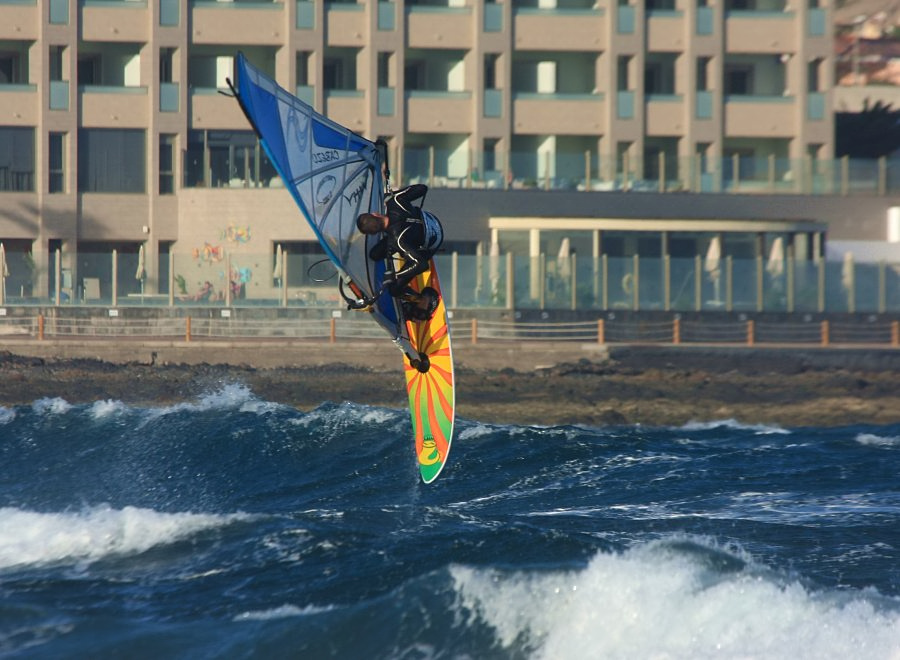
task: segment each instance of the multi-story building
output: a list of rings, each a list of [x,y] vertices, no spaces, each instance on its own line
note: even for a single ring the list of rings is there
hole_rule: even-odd
[[[830,190],[835,180],[825,165],[833,159],[832,43],[828,2],[789,3],[785,0],[657,0],[644,3],[602,0],[419,0],[415,2],[292,0],[0,0],[0,237],[13,270],[24,264],[42,274],[20,288],[44,296],[58,289],[82,299],[93,280],[107,281],[110,268],[132,268],[140,257],[148,292],[163,291],[177,275],[197,285],[174,256],[216,261],[225,252],[262,255],[254,267],[269,272],[256,286],[272,286],[270,259],[281,244],[295,255],[313,242],[235,101],[224,93],[237,51],[331,118],[370,138],[384,137],[390,145],[395,184],[424,179],[437,188],[465,188],[446,232],[451,243],[465,250],[509,232],[548,231],[531,217],[548,202],[534,203],[535,189],[567,190],[539,214],[558,219],[560,206],[579,209],[577,226],[596,255],[601,231],[640,232],[639,219],[671,215],[670,194],[658,195],[658,212],[629,218],[617,200],[616,225],[603,226],[603,191],[811,193]],[[716,224],[723,214],[707,211],[708,230],[672,222],[672,230],[707,238],[724,231],[758,252],[766,248],[760,232],[783,233],[802,246],[801,253],[819,255],[825,226],[799,207],[793,217],[779,209],[762,230],[738,209],[725,213],[746,223]],[[512,223],[492,222],[510,205],[531,211]],[[447,206],[452,192],[438,191],[436,198]],[[493,192],[472,201],[473,188]],[[648,233],[666,238],[657,221]],[[543,249],[532,233],[528,250]]]

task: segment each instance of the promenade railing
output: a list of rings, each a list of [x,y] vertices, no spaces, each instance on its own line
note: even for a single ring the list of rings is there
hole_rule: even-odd
[[[891,318],[778,320],[774,319],[736,319],[724,321],[682,318],[678,315],[649,321],[636,316],[609,315],[588,321],[524,321],[488,319],[474,316],[451,320],[451,335],[454,341],[474,344],[501,342],[551,342],[755,346],[759,345],[850,346],[900,349],[900,320]],[[243,318],[238,314],[223,317],[206,315],[171,317],[84,316],[68,317],[37,315],[0,316],[0,338],[11,349],[20,340],[61,341],[132,340],[177,342],[216,341],[317,341],[335,343],[386,339],[385,333],[363,314],[336,312],[329,318]]]

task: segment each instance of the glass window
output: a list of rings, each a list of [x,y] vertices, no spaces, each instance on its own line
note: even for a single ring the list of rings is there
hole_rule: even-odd
[[[167,134],[160,135],[159,154],[159,195],[172,194],[175,192],[174,185],[175,176],[174,169],[174,151],[176,136]]]
[[[52,81],[60,81],[64,80],[63,74],[64,68],[64,64],[65,46],[59,46],[55,45],[50,47],[49,52],[49,79]]]
[[[94,192],[141,193],[145,192],[146,148],[145,130],[136,129],[80,129],[78,141],[78,189],[83,192]]]
[[[184,187],[200,187],[208,185],[212,187],[267,187],[278,175],[260,147],[255,134],[251,131],[191,131],[188,135],[188,143],[185,151],[184,178]]]
[[[175,48],[160,48],[160,83],[169,83],[173,82]]]
[[[34,191],[35,135],[34,127],[0,127],[0,191]]]
[[[49,177],[48,184],[48,189],[49,193],[65,193],[65,147],[66,133],[49,133],[49,147],[48,170]]]

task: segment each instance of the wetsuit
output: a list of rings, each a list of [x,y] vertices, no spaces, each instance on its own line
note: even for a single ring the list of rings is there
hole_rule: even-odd
[[[423,184],[414,184],[389,195],[386,201],[386,208],[389,221],[385,231],[387,237],[375,245],[370,252],[370,257],[375,260],[382,260],[392,253],[399,253],[403,259],[403,267],[396,273],[386,273],[385,281],[392,296],[401,296],[406,292],[407,286],[415,277],[429,269],[431,259],[443,238],[440,224],[436,217],[412,203],[425,197],[428,188]]]

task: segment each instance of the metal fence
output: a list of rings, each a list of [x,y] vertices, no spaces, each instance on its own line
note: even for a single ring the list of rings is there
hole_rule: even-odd
[[[777,259],[723,257],[712,267],[708,257],[681,258],[659,257],[570,256],[466,255],[453,252],[435,256],[448,308],[469,310],[508,309],[693,312],[698,311],[804,313],[900,313],[900,264],[798,259],[789,254]],[[135,251],[70,255],[69,261],[78,263],[77,273],[63,268],[64,254],[53,253],[50,266],[39,273],[18,255],[0,253],[0,306],[151,308],[342,308],[334,270],[322,255],[235,253],[164,255],[153,270],[143,267],[137,245]]]
[[[537,322],[471,318],[451,321],[452,338],[458,342],[547,342],[680,344],[743,345],[867,346],[900,348],[900,319],[796,320],[739,319],[713,322],[705,319],[683,319],[676,315],[666,319],[617,318],[613,317],[586,321],[547,321]],[[95,340],[100,339],[190,341],[201,340],[308,340],[334,343],[364,339],[384,339],[384,332],[363,314],[344,315],[337,312],[330,318],[267,319],[203,316],[124,318],[116,316],[61,317],[44,315],[0,316],[0,336],[9,347],[17,340]]]

